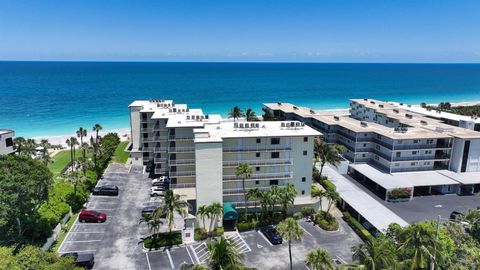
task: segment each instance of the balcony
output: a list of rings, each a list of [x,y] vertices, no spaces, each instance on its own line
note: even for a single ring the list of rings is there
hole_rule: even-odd
[[[393,148],[393,144],[389,143],[390,142],[383,141],[380,139],[376,138],[372,138],[372,141],[389,149],[392,149]]]
[[[196,184],[194,183],[184,183],[182,184],[170,184],[170,188],[174,189],[191,188],[195,188],[196,186]]]
[[[195,171],[174,171],[176,172],[170,171],[169,173],[169,177],[186,177],[195,176]]]
[[[289,146],[283,146],[273,147],[275,146],[269,147],[255,147],[248,146],[244,147],[229,147],[223,148],[223,152],[274,152],[287,151],[291,151],[293,147]]]
[[[169,161],[169,165],[190,165],[195,164],[195,159],[170,159]]]
[[[162,141],[166,142],[168,138],[167,136],[153,136],[153,141],[156,142],[162,142]]]
[[[242,188],[239,188],[235,189],[223,189],[223,195],[243,195],[243,190]],[[266,191],[270,189],[270,187],[259,187],[258,190],[262,191]],[[250,189],[255,189],[253,188],[246,188],[245,191],[246,194]]]
[[[151,152],[155,149],[153,147],[142,147],[142,152]]]
[[[293,165],[293,161],[289,159],[266,159],[264,160],[246,160],[228,161],[224,161],[223,164],[224,167],[236,167],[242,163],[245,163],[252,166],[265,166],[286,165]]]
[[[156,167],[155,172],[155,174],[166,174],[167,170],[166,168],[162,168],[158,169]]]
[[[168,141],[187,141],[192,140],[194,139],[193,135],[187,135],[183,136],[177,135],[178,136],[174,135],[169,135],[168,137]]]
[[[193,152],[195,151],[195,147],[169,147],[168,150],[170,153],[184,153]]]
[[[416,156],[398,157],[393,157],[393,161],[421,161],[426,160],[424,161],[435,160],[448,160],[451,158],[447,155],[438,155],[432,156],[434,155],[426,156],[422,156],[418,155],[420,156]]]
[[[392,156],[382,152],[376,149],[372,149],[372,151],[371,152],[384,159],[388,161],[391,161],[392,157]]]
[[[167,147],[153,147],[153,149],[154,153],[158,153],[165,152],[167,151]]]
[[[162,163],[166,163],[167,161],[167,159],[165,158],[154,158],[154,163],[157,164]]]
[[[339,129],[338,128],[337,133],[338,135],[342,135],[341,136],[351,140],[355,142],[356,140],[356,136],[354,135],[349,134]]]
[[[443,145],[438,146],[435,144],[396,144],[394,149],[397,150],[403,150],[422,149],[449,149],[452,147],[447,147],[447,145]]]
[[[156,125],[152,128],[150,129],[153,131],[166,131],[166,127],[162,127],[158,125]]]
[[[260,180],[268,180],[287,179],[291,179],[291,173],[267,173],[263,174],[253,174],[245,181]],[[236,175],[224,175],[222,180],[229,181],[242,181],[242,178]]]
[[[146,138],[142,138],[142,141],[148,143],[154,142],[154,138],[152,137],[148,137]]]

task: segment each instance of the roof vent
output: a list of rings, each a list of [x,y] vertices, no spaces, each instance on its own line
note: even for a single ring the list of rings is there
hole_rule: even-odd
[[[239,128],[244,128],[244,127],[243,123],[239,123]]]
[[[366,98],[362,99],[365,101],[368,101],[368,99]]]
[[[370,101],[371,104],[375,104],[375,102],[374,101]]]
[[[250,127],[248,123],[245,123],[245,128],[249,128]]]
[[[411,119],[413,118],[413,115],[409,114],[405,114],[405,117]]]
[[[399,112],[399,110],[395,109],[393,109],[393,112],[398,114]]]
[[[311,109],[310,108],[310,113],[313,114],[315,114],[315,111]]]
[[[277,102],[277,104],[281,106],[283,104],[281,102]]]
[[[234,123],[234,128],[238,128],[238,123]]]
[[[361,121],[360,124],[362,127],[367,127],[368,126],[367,122],[363,121]]]
[[[334,120],[339,121],[340,119],[340,117],[338,116],[333,116]]]
[[[428,125],[428,122],[424,120],[422,120],[419,122],[423,125]]]
[[[293,106],[294,111],[295,110],[298,110],[298,107],[297,106]]]
[[[379,104],[380,109],[381,108],[384,108],[384,105],[383,104]]]
[[[285,123],[283,121],[281,124],[281,127],[285,127]]]

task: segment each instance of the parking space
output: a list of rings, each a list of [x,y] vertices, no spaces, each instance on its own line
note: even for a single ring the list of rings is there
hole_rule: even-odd
[[[343,220],[339,220],[340,224],[340,230],[333,232],[327,232],[305,221],[301,221],[300,224],[304,230],[304,233],[301,241],[292,241],[292,258],[295,269],[306,269],[304,262],[307,253],[318,247],[324,248],[330,253],[333,258],[343,262],[351,262],[352,258],[351,247],[362,242],[359,238]],[[288,250],[288,242],[284,241],[281,245],[272,245],[262,233],[256,230],[240,233],[252,251],[244,253],[244,261],[247,266],[254,267],[258,269],[285,269],[289,263]]]
[[[150,266],[150,269],[181,269],[181,266],[185,264],[192,264],[196,263],[196,261],[191,250],[191,246],[184,246],[180,247],[176,247],[159,251],[155,251],[146,253],[146,257],[148,261],[148,265]]]

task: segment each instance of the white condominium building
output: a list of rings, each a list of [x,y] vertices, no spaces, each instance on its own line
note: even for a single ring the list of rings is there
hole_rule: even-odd
[[[0,129],[0,155],[9,154],[11,154],[15,152],[14,148],[13,139],[13,138],[15,134],[13,130],[5,129]]]
[[[215,202],[232,202],[236,207],[243,208],[243,200],[242,179],[235,175],[235,168],[242,163],[247,163],[252,169],[252,175],[246,180],[245,189],[257,188],[264,191],[273,185],[284,186],[292,182],[297,189],[298,195],[295,201],[295,205],[310,205],[314,203],[310,196],[312,176],[313,146],[314,137],[322,134],[298,121],[247,122],[243,118],[236,121],[222,119],[220,115],[206,115],[199,109],[190,109],[184,104],[176,104],[169,100],[151,100],[149,101],[135,101],[130,106],[132,148],[131,157],[134,163],[150,166],[155,175],[166,175],[170,177],[174,189],[193,188],[197,207]]]

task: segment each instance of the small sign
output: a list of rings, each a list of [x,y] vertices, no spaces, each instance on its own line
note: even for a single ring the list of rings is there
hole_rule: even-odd
[[[189,243],[194,242],[194,228],[191,228],[187,227],[182,230],[182,239],[183,243]]]

